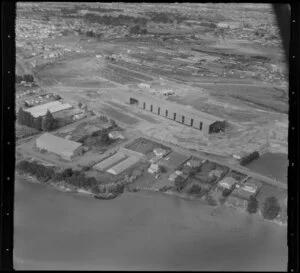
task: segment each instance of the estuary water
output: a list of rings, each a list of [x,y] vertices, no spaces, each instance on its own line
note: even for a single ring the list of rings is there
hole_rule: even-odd
[[[288,162],[288,156],[287,154],[277,153],[265,153],[256,160],[254,160],[245,167],[249,168],[251,170],[256,172],[276,179],[282,182],[287,183]]]
[[[159,193],[148,193],[144,192],[132,193],[126,193],[113,200],[98,200],[88,196],[69,193],[64,193],[40,184],[29,183],[21,179],[17,179],[15,185],[15,219],[14,242],[14,268],[18,270],[76,270],[227,270],[255,270],[282,271],[287,269],[287,229],[234,210],[213,208],[195,201],[184,200]]]

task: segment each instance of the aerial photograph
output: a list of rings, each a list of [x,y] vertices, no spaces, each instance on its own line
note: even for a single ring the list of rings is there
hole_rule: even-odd
[[[85,2],[17,2],[15,28],[16,58],[15,74],[16,104],[16,151],[14,213],[14,270],[108,270],[187,271],[287,271],[288,258],[287,227],[288,106],[288,65],[275,13],[271,4],[229,3],[161,3]]]

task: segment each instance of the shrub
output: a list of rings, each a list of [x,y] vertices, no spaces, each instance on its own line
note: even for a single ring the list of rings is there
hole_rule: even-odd
[[[266,198],[266,199],[263,205],[262,214],[265,219],[271,220],[275,219],[278,215],[281,209],[277,199],[275,199],[277,198],[273,196]]]
[[[222,196],[225,197],[229,196],[231,192],[231,191],[232,190],[228,189],[225,188],[222,192]]]
[[[177,191],[178,191],[182,190],[185,186],[186,184],[186,180],[181,176],[177,176],[175,179],[174,183]]]
[[[201,192],[201,187],[198,186],[198,185],[194,185],[189,189],[188,193],[193,194],[200,194]]]
[[[167,172],[167,168],[164,166],[160,165],[160,167],[159,168],[161,173],[166,173]]]

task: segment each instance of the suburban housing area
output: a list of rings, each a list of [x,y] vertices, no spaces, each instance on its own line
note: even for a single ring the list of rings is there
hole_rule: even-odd
[[[266,156],[274,153],[287,154],[287,77],[278,30],[266,28],[264,21],[272,22],[269,12],[253,11],[254,20],[246,16],[244,22],[239,21],[238,11],[233,22],[216,18],[208,5],[205,13],[198,14],[193,8],[179,9],[174,6],[153,12],[150,4],[143,4],[141,10],[136,10],[133,4],[119,4],[116,10],[113,3],[87,3],[85,7],[74,3],[18,3],[16,26],[16,104],[17,172],[64,190],[89,193],[98,199],[112,199],[126,191],[155,191],[203,202],[212,206],[229,206],[282,223],[287,223],[287,181],[272,174],[259,172],[247,167]],[[224,6],[225,18],[228,11]]]

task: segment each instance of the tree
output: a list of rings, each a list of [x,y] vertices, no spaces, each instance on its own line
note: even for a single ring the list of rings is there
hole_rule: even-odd
[[[198,186],[198,185],[194,185],[189,189],[189,193],[192,194],[200,194],[201,192],[201,187]]]
[[[178,191],[182,190],[186,184],[186,180],[181,176],[177,176],[175,179],[174,183],[177,190]]]
[[[225,197],[229,196],[232,191],[232,190],[225,188],[222,192],[222,196]]]
[[[55,129],[56,123],[56,122],[53,116],[49,110],[47,110],[47,112],[44,118],[42,123],[42,127],[43,131],[51,131],[51,130]]]
[[[265,219],[271,220],[275,219],[278,215],[281,209],[277,199],[275,199],[277,198],[273,196],[265,199],[265,201],[263,205],[262,214]]]
[[[167,172],[167,168],[165,166],[161,165],[159,167],[161,173],[166,173]]]
[[[248,202],[247,209],[248,213],[252,214],[257,212],[258,208],[258,203],[257,199],[253,196],[250,196],[250,198]]]
[[[40,116],[38,117],[34,120],[34,128],[40,131],[42,131],[42,126],[43,118]]]
[[[25,121],[24,116],[24,112],[25,112],[22,107],[20,107],[18,112],[17,115],[17,119],[19,123],[19,124],[24,125],[24,119]]]

